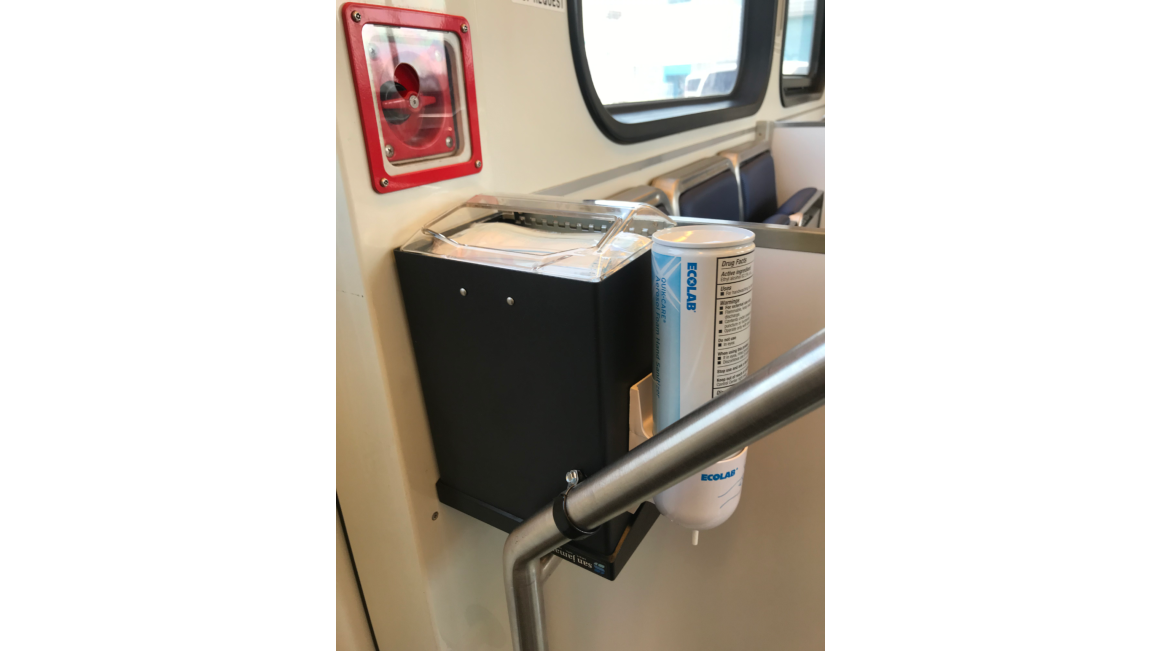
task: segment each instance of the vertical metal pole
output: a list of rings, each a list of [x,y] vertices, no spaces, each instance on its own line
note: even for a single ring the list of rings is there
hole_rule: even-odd
[[[516,528],[506,540],[503,553],[505,582],[509,619],[513,640],[513,650],[547,650],[540,557],[569,541],[556,529],[550,505]]]

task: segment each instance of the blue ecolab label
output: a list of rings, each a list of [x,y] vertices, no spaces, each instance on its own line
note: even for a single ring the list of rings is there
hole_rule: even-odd
[[[680,357],[681,351],[680,330],[682,294],[681,257],[658,253],[654,248],[652,255],[653,274],[654,330],[654,359],[653,376],[655,433],[659,432],[680,418]]]
[[[725,473],[711,474],[701,474],[701,481],[714,481],[727,479],[735,476],[737,469],[735,468]]]
[[[686,303],[685,310],[696,312],[697,269],[697,263],[693,262],[686,263],[686,285],[685,296]]]

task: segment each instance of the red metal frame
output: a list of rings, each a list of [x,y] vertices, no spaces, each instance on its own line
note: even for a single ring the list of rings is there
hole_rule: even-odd
[[[471,31],[468,21],[462,17],[421,11],[355,3],[342,5],[342,17],[370,170],[372,186],[378,193],[387,193],[481,172],[482,159],[474,79],[474,65],[471,44]],[[403,173],[389,173],[383,162],[384,154],[379,148],[379,119],[381,113],[367,64],[361,27],[371,24],[444,31],[452,33],[459,38],[461,46],[465,94],[465,107],[467,112],[472,156],[467,161]],[[355,21],[354,15],[357,11],[360,20]]]

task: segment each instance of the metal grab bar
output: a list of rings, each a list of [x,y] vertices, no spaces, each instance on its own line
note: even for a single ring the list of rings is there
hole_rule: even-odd
[[[701,406],[619,460],[601,470],[569,491],[566,504],[568,518],[579,528],[590,531],[707,466],[734,453],[824,404],[825,388],[825,333],[823,329],[758,371],[725,394]],[[551,503],[516,528],[505,541],[503,560],[508,609],[514,650],[547,650],[542,588],[543,568],[541,558],[569,540],[556,529]]]

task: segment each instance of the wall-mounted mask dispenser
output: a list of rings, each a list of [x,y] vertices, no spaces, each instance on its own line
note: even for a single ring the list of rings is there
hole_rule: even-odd
[[[574,203],[539,197],[500,197],[479,195],[429,223],[394,253],[440,476],[436,489],[441,502],[509,533],[566,489],[565,476],[574,469],[588,476],[629,452],[629,389],[652,369],[651,235],[676,224],[650,205],[603,201]],[[659,514],[646,502],[633,514],[622,514],[587,537],[562,546],[555,554],[607,579],[614,579]]]

